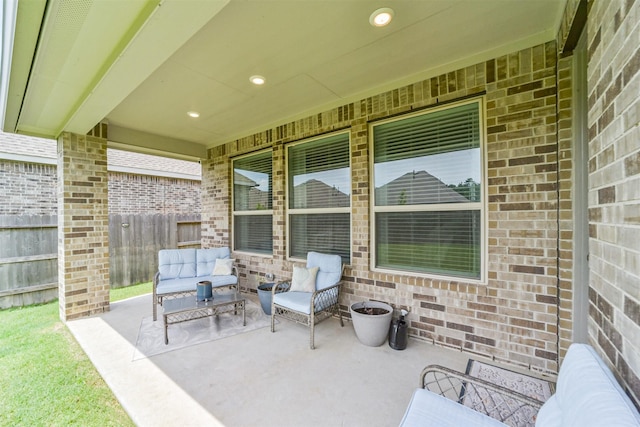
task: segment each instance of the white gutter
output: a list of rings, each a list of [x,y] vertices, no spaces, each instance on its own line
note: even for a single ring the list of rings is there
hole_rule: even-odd
[[[108,165],[107,170],[110,172],[125,173],[130,174],[161,177],[197,181],[201,181],[201,176],[183,173],[152,169],[147,169],[113,165]],[[5,160],[17,162],[50,165],[57,166],[57,159],[49,157],[33,155],[19,154],[14,153],[0,152],[0,160]]]
[[[30,163],[52,165],[57,165],[57,159],[55,158],[33,155],[29,155],[12,153],[0,152],[0,159],[18,162]]]
[[[4,124],[8,93],[11,64],[13,49],[17,9],[17,2],[14,0],[4,0],[0,9],[0,20],[2,27],[0,54],[0,129],[4,129]]]

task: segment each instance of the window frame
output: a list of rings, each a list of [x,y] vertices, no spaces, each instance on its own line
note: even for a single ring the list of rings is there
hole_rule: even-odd
[[[241,216],[270,216],[272,225],[273,226],[274,211],[273,206],[273,180],[274,174],[273,149],[271,148],[261,150],[238,156],[231,159],[231,166],[230,170],[231,176],[231,184],[230,191],[231,195],[230,199],[231,205],[231,229],[230,244],[232,251],[244,254],[248,254],[254,256],[269,257],[273,257],[273,239],[270,253],[250,251],[251,250],[238,249],[236,246],[236,215]],[[270,151],[271,155],[271,194],[272,198],[271,203],[271,209],[259,210],[235,210],[235,162],[242,159],[263,154]]]
[[[370,271],[388,274],[399,274],[438,280],[445,280],[477,284],[487,284],[488,258],[488,212],[487,156],[486,152],[487,148],[486,97],[482,96],[460,101],[449,102],[400,115],[369,122],[368,126],[369,144],[369,154],[370,226]],[[376,206],[375,169],[375,145],[374,130],[376,126],[412,118],[474,103],[478,105],[478,112],[480,156],[481,198],[480,202],[427,204],[411,205]],[[393,212],[433,212],[456,211],[473,211],[480,211],[480,273],[478,278],[474,278],[437,273],[377,266],[377,240],[376,225],[378,213]]]
[[[345,213],[349,215],[349,246],[348,250],[349,256],[349,266],[352,260],[353,254],[351,239],[353,223],[352,207],[353,205],[353,195],[352,186],[353,182],[352,171],[351,146],[351,134],[350,130],[341,130],[289,143],[284,147],[285,151],[285,172],[286,218],[285,223],[286,231],[287,259],[296,262],[305,260],[305,258],[298,257],[291,254],[292,245],[291,220],[292,215],[308,215]],[[349,186],[349,207],[325,208],[290,208],[291,192],[289,185],[289,148],[309,143],[336,136],[346,133],[348,141]]]

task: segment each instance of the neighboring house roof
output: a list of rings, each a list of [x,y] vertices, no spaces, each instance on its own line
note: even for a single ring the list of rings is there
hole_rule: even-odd
[[[195,180],[201,180],[201,165],[197,162],[187,161],[108,148],[107,153],[108,171],[121,172],[157,176],[161,176]],[[32,163],[57,164],[57,142],[53,140],[0,132],[0,159],[5,159]]]
[[[347,207],[351,204],[349,195],[342,192],[336,188],[318,180],[312,179],[294,187],[294,192],[295,208],[304,208],[311,209],[341,207]],[[263,191],[258,188],[256,183],[240,173],[234,173],[234,185],[240,185],[247,188],[238,188],[234,192],[234,203],[235,209],[242,210],[248,209],[252,210],[268,206],[270,194],[268,191]]]
[[[406,174],[380,187],[375,189],[376,205],[387,205],[394,204],[407,205],[440,203],[460,203],[469,202],[469,200],[457,192],[445,185],[442,181],[425,171],[413,172],[406,173]]]
[[[257,182],[249,178],[242,174],[235,171],[234,172],[234,180],[233,184],[236,185],[240,185],[244,186],[255,187],[258,185]]]
[[[269,198],[269,192],[260,190],[257,182],[242,174],[234,171],[234,179],[233,183],[234,187],[234,209],[239,210],[244,210],[267,209]]]
[[[346,207],[350,206],[350,199],[348,195],[340,191],[336,188],[316,179],[312,179],[294,187],[294,199],[295,207],[314,208],[323,208]]]

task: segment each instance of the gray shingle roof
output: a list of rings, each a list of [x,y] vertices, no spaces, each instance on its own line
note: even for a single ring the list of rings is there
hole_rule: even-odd
[[[184,176],[191,179],[201,179],[201,165],[197,162],[188,161],[119,150],[109,148],[107,154],[109,170],[120,171],[149,175],[168,176]],[[18,155],[27,159],[31,157],[36,164],[39,159],[50,159],[55,160],[57,156],[57,144],[55,140],[46,139],[0,132],[0,158],[7,157],[2,154]]]

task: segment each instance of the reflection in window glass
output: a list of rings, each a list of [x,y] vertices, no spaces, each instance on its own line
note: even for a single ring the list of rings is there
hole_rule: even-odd
[[[463,203],[480,201],[481,174],[480,167],[480,147],[459,151],[432,155],[409,159],[398,160],[381,163],[377,163],[374,170],[376,191],[375,198],[377,206],[408,205],[443,203]]]
[[[452,211],[450,212],[381,212],[376,215],[376,226],[377,258],[378,264],[389,268],[472,278],[479,278],[481,263],[480,242],[480,211]]]
[[[242,158],[234,161],[233,165],[234,171],[233,183],[234,195],[234,211],[255,210],[272,210],[272,164],[271,151],[262,153]]]
[[[233,160],[233,215],[234,250],[265,254],[273,253],[272,185],[272,152],[270,150]]]
[[[329,208],[350,206],[350,184],[349,143],[348,134],[339,135],[292,146],[288,148],[289,182],[289,188],[294,190],[289,195],[289,208],[296,209]]]
[[[375,267],[475,279],[482,278],[482,184],[483,168],[481,142],[481,110],[479,100],[399,119],[395,119],[372,125],[374,154],[373,176],[374,186]]]
[[[244,251],[265,254],[272,254],[273,235],[272,228],[272,215],[236,215],[234,221],[234,249]]]
[[[287,152],[288,178],[290,256],[304,258],[309,251],[340,254],[345,263],[350,263],[350,193],[349,134],[344,133],[289,146]]]
[[[341,256],[343,260],[349,260],[350,234],[350,217],[349,213],[329,213],[327,214],[300,214],[291,216],[290,225],[290,232],[292,236],[296,236],[296,238],[291,240],[291,245],[290,252],[292,257],[306,258],[308,252],[313,250],[318,252],[336,254]]]

